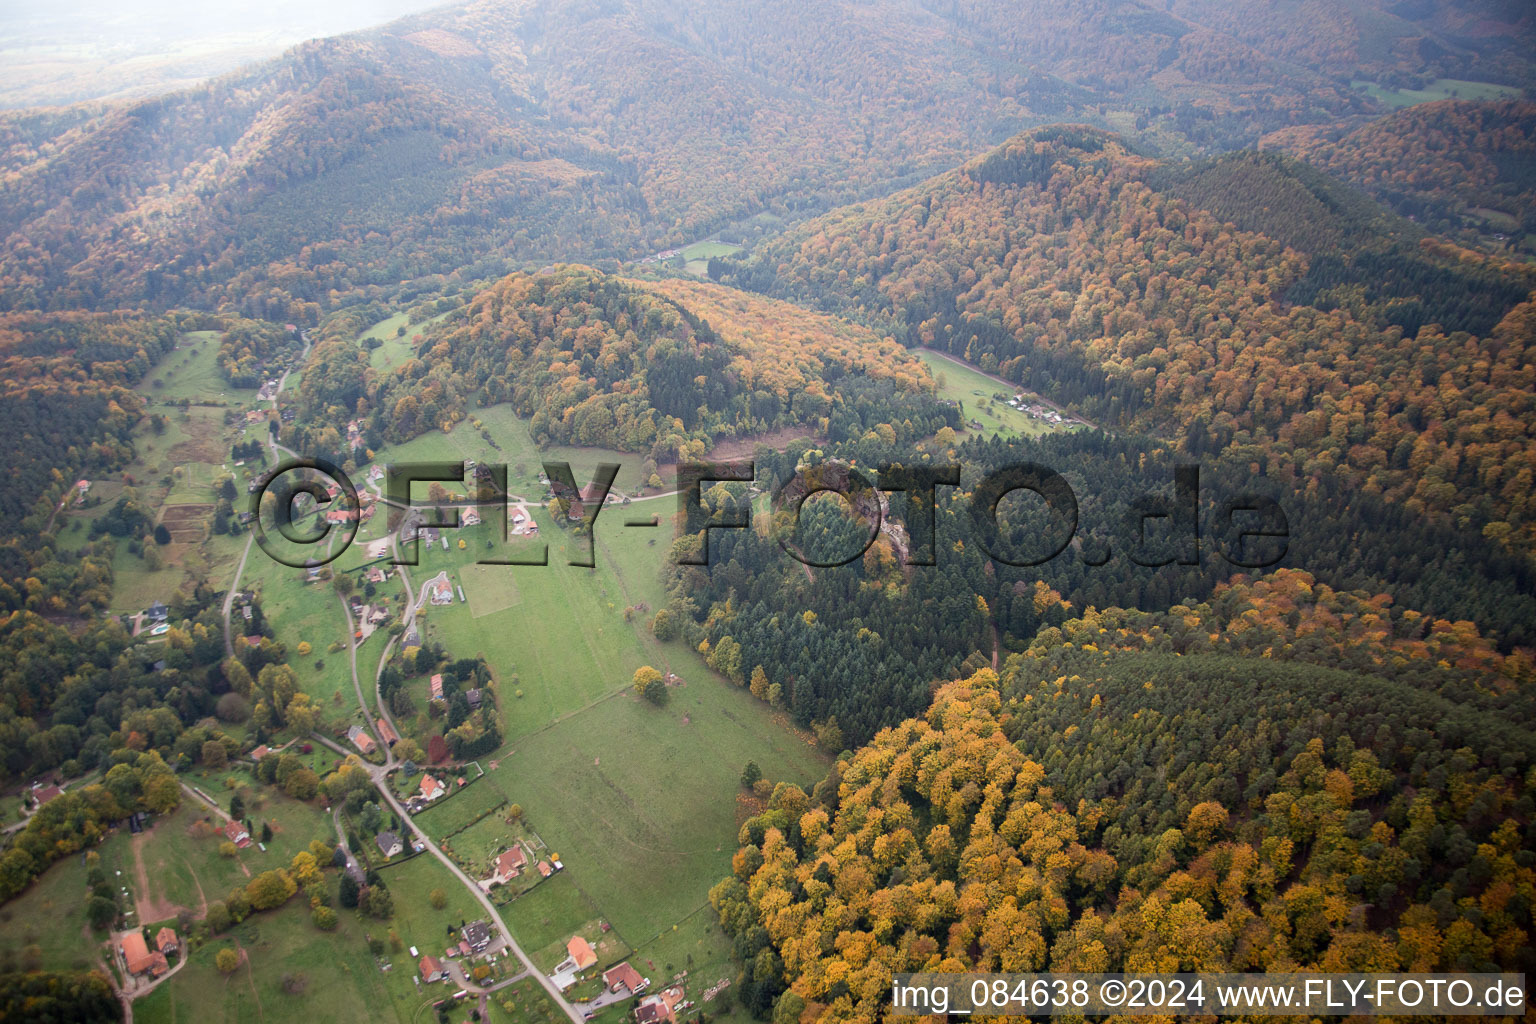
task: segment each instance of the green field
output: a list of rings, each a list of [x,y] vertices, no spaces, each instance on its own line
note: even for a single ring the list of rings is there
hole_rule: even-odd
[[[524,828],[508,821],[503,809],[482,818],[443,840],[447,850],[472,878],[486,878],[492,873],[494,858],[510,848],[513,842],[524,838]],[[529,866],[512,885],[526,884],[532,878],[538,878],[530,856]],[[525,852],[529,852],[525,843]]]
[[[404,943],[440,957],[450,941],[449,930],[459,928],[463,922],[484,919],[485,912],[478,902],[435,856],[428,852],[380,869],[380,876],[391,894],[395,911],[392,924]],[[446,902],[442,909],[433,907],[430,896],[434,890],[441,890]]]
[[[765,708],[744,691],[700,671],[690,672],[665,709],[652,706],[625,691],[518,742],[501,762],[519,781],[518,796],[539,833],[589,898],[632,944],[641,944],[703,905],[708,888],[727,873],[736,845],[735,798],[742,764],[755,759],[768,778],[811,785],[826,763],[808,742],[770,722]]]
[[[512,493],[539,502],[545,490],[538,480],[542,462],[569,462],[578,486],[591,481],[597,463],[614,462],[622,467],[613,485],[615,490],[632,493],[640,488],[641,455],[596,448],[585,448],[554,445],[540,450],[528,432],[527,421],[518,418],[508,404],[474,410],[469,416],[479,420],[492,439],[488,442],[468,418],[447,433],[434,429],[403,444],[391,446],[375,453],[375,462],[382,464],[393,462],[470,460],[508,465],[508,486]],[[468,485],[447,485],[448,489],[466,493]],[[423,496],[427,485],[418,485]],[[663,478],[670,480],[663,467]]]
[[[1447,99],[1482,101],[1522,98],[1524,91],[1520,88],[1489,83],[1452,79],[1436,79],[1420,90],[1386,88],[1375,83],[1359,80],[1352,81],[1351,85],[1390,107],[1397,108]]]
[[[348,1020],[360,1018],[359,1009],[367,1006],[366,1019],[410,1021],[409,1012],[401,1013],[365,944],[366,925],[353,913],[342,912],[337,930],[323,933],[311,923],[309,906],[301,899],[292,899],[279,910],[252,915],[239,925],[191,950],[186,966],[144,998],[134,1001],[133,1014],[136,1024],[252,1024],[296,1020]],[[234,948],[245,953],[245,961],[227,978],[212,965],[219,949]],[[397,971],[412,970],[401,963]]]
[[[742,246],[736,244],[710,240],[693,243],[682,250],[682,256],[685,261],[684,270],[691,275],[702,278],[707,276],[708,260],[713,257],[727,256],[740,251]]]
[[[938,397],[961,403],[967,431],[975,430],[968,423],[973,419],[982,423],[982,434],[1007,436],[1012,435],[1031,437],[1070,428],[1038,419],[1008,405],[1006,400],[1019,390],[1014,386],[992,378],[981,371],[943,357],[927,349],[920,349],[916,353],[939,383]],[[1001,401],[992,397],[999,394],[1006,396]]]
[[[454,786],[454,777],[438,774],[438,778],[450,787],[450,795],[446,795],[422,813],[412,819],[427,835],[437,838],[457,832],[474,822],[481,814],[509,801],[507,795],[488,777],[471,782],[461,789]],[[419,775],[412,781],[419,781]]]
[[[419,331],[420,327],[412,328],[408,325],[406,313],[401,312],[372,326],[359,337],[359,342],[371,339],[378,339],[382,344],[370,352],[370,364],[374,369],[384,370],[405,362],[412,354],[411,335]],[[398,336],[398,330],[402,327],[406,327],[406,335]]]

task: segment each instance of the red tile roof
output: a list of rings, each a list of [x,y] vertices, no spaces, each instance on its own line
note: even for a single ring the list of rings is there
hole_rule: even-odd
[[[594,965],[597,961],[596,953],[591,946],[583,937],[575,936],[567,944],[567,951],[579,971]]]
[[[604,972],[603,977],[605,983],[609,989],[616,989],[621,986],[627,989],[630,993],[634,993],[644,986],[645,980],[631,964],[624,962]]]

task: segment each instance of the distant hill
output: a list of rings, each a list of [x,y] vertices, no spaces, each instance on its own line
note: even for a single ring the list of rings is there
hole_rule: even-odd
[[[1457,237],[1508,244],[1530,256],[1536,255],[1536,101],[1469,102],[1449,100],[1412,106],[1350,131],[1279,132],[1266,143],[1283,148],[1338,177],[1359,186],[1431,230]]]
[[[893,196],[832,211],[767,244],[728,278],[740,285],[872,323],[1070,403],[1102,422],[1173,437],[1190,454],[1245,451],[1315,473],[1338,473],[1420,510],[1459,511],[1464,525],[1500,522],[1494,533],[1531,530],[1517,464],[1536,472],[1536,409],[1529,357],[1536,273],[1431,238],[1361,194],[1297,162],[1270,155],[1237,154],[1191,165],[1142,157],[1115,135],[1084,126],[1053,126],[1022,134],[962,167]]]
[[[786,0],[592,0],[570,3],[474,3],[413,16],[372,31],[302,44],[278,59],[173,95],[121,104],[0,114],[0,309],[231,304],[249,316],[296,321],[410,279],[435,288],[450,274],[482,279],[521,261],[628,259],[722,231],[740,238],[915,181],[1032,125],[1071,118],[1127,125],[1159,151],[1210,152],[1247,144],[1288,124],[1330,124],[1380,107],[1337,79],[1348,69],[1385,76],[1422,65],[1414,40],[1434,40],[1441,73],[1532,83],[1530,14],[1486,12],[1481,23],[1500,30],[1462,40],[1441,15],[1363,4],[1360,14],[1329,14],[1330,4],[1176,3],[1164,11],[1135,2],[991,4],[892,0],[807,5]]]

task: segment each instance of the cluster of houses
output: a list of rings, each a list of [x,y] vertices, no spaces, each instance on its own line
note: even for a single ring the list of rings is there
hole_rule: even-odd
[[[456,945],[448,948],[441,959],[428,954],[422,955],[418,949],[411,947],[411,955],[419,955],[418,968],[421,981],[427,984],[450,979],[450,974],[442,961],[457,958],[468,959],[485,952],[492,943],[493,934],[489,924],[482,919],[464,925],[460,931],[460,940]]]
[[[497,856],[492,865],[492,873],[478,882],[482,890],[489,892],[493,888],[507,884],[522,874],[528,867],[530,859],[520,842],[514,842],[511,847]],[[542,878],[549,878],[556,872],[563,869],[561,861],[538,858],[533,861],[535,869]]]
[[[159,978],[169,971],[168,956],[180,950],[178,937],[171,927],[162,927],[155,936],[155,949],[150,948],[141,930],[126,932],[120,936],[120,947],[127,972],[131,975]]]
[[[1053,424],[1073,423],[1077,421],[1063,415],[1055,410],[1037,403],[1031,403],[1026,395],[1021,393],[1009,398],[1007,405],[1034,418]]]

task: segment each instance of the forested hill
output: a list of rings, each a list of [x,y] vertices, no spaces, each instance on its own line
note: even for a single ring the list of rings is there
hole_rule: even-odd
[[[1533,761],[1531,689],[1508,678],[1525,673],[1454,627],[1388,611],[1381,600],[1331,593],[1299,573],[1281,573],[1157,615],[1108,608],[1044,631],[1025,653],[941,688],[928,711],[878,735],[810,794],[783,783],[742,828],[732,873],[710,896],[745,963],[742,1000],[766,1019],[870,1020],[889,999],[889,976],[902,971],[1529,971]]]
[[[704,456],[719,438],[797,427],[824,437],[858,436],[881,421],[903,424],[903,441],[929,435],[941,427],[958,425],[958,413],[933,399],[934,382],[915,355],[873,330],[773,300],[703,283],[630,281],[577,265],[558,265],[536,273],[516,273],[497,281],[419,337],[416,357],[385,373],[371,368],[345,313],[323,329],[298,393],[307,416],[284,428],[283,443],[345,460],[352,455],[335,424],[362,415],[367,447],[402,441],[428,430],[449,429],[478,407],[506,401],[528,419],[538,442],[597,446],[644,454],[655,461]]]
[[[733,277],[740,285],[881,324],[909,342],[953,353],[1113,424],[1166,434],[1188,454],[1262,452],[1317,477],[1332,473],[1417,511],[1446,512],[1494,537],[1536,539],[1527,503],[1536,460],[1536,369],[1528,355],[1536,333],[1532,270],[1430,239],[1417,240],[1389,213],[1272,157],[1235,154],[1211,164],[1177,166],[1136,155],[1119,136],[1083,126],[1051,126],[1030,132],[918,187],[818,217],[759,250]],[[1263,232],[1305,215],[1316,226],[1292,248]],[[1247,231],[1195,204],[1226,209],[1252,228]]]
[[[1334,175],[1362,187],[1430,229],[1448,234],[1469,230],[1475,235],[1492,233],[1513,241],[1528,254],[1536,252],[1536,235],[1536,102],[1516,101],[1481,103],[1448,100],[1416,105],[1348,131],[1341,127],[1282,130],[1265,140],[1266,145],[1286,149]]]
[[[1345,73],[1387,78],[1422,68],[1426,49],[1437,72],[1533,85],[1530,14],[1502,14],[1471,2],[1420,13],[1375,0],[1348,14],[1320,4],[1178,2],[1166,10],[1128,0],[1083,5],[1052,0],[1003,5],[969,3],[644,0],[580,3],[505,1],[444,8],[357,35],[305,43],[281,58],[169,97],[0,114],[0,309],[230,304],[250,317],[301,322],[374,286],[455,273],[484,277],[482,261],[631,258],[727,228],[748,234],[933,173],[1033,123],[1083,117],[1130,124],[1160,151],[1215,151],[1254,143],[1263,133],[1294,124],[1330,123],[1380,108],[1340,80]]]

